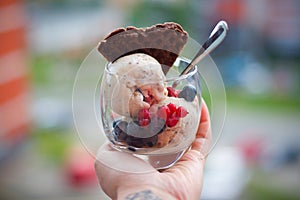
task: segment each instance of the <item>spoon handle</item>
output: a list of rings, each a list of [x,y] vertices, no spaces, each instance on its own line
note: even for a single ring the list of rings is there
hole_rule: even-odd
[[[180,75],[180,76],[186,74],[202,59],[219,45],[224,39],[227,34],[228,28],[227,23],[224,21],[220,21],[215,27],[211,33],[207,41],[203,44],[201,49],[200,49],[192,60],[188,65],[182,72]]]

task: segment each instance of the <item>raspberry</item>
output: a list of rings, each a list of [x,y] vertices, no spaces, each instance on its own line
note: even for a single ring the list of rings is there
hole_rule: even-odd
[[[143,119],[150,119],[150,113],[148,109],[141,109],[140,111],[139,109],[138,115],[139,116],[137,116],[139,121]]]
[[[146,125],[150,124],[151,120],[149,119],[142,119],[138,121],[139,125],[142,126],[148,126]]]
[[[167,126],[172,127],[176,125],[178,123],[179,119],[176,115],[175,113],[169,117],[166,122]]]
[[[180,118],[181,118],[185,117],[188,113],[188,112],[184,107],[180,106],[179,106],[176,111],[176,116]]]
[[[171,111],[170,110],[168,106],[164,105],[165,106],[161,106],[158,110],[157,113],[157,117],[161,118],[162,119],[167,119],[169,116]]]
[[[178,97],[178,93],[175,89],[171,87],[167,87],[168,92],[168,96],[171,97]]]
[[[137,118],[138,118],[138,124],[141,126],[145,126],[149,124],[151,120],[150,119],[150,113],[148,109],[143,109],[139,110]]]
[[[176,105],[172,103],[170,103],[167,105],[170,110],[171,115],[172,114],[175,113],[177,109],[176,110]]]
[[[152,99],[151,100],[151,96],[147,96],[147,97],[144,96],[143,102],[144,101],[150,104]]]

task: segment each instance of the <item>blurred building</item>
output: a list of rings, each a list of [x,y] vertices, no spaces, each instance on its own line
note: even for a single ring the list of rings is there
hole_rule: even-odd
[[[26,46],[26,17],[21,0],[1,0],[0,3],[0,80],[0,162],[12,152],[23,139],[27,136],[30,122],[29,105],[29,95]]]

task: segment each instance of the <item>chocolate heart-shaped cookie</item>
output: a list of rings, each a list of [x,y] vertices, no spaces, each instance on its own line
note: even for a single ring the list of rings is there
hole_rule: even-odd
[[[131,26],[125,28],[121,28],[117,29],[112,32],[107,36],[99,43],[98,50],[109,62],[113,62],[119,58],[126,55],[137,53],[144,53],[149,55],[155,58],[162,66],[162,71],[166,74],[175,61],[178,56],[186,43],[188,39],[188,33],[182,29],[182,28],[179,24],[172,22],[167,22],[163,24],[157,24],[150,27],[144,28],[138,28]]]

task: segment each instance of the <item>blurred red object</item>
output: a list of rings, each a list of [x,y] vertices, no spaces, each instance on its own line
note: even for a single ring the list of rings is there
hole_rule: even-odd
[[[28,80],[27,59],[26,36],[26,17],[25,10],[22,5],[22,1],[16,0],[1,0],[0,3],[0,77],[0,152],[0,160],[10,154],[15,147],[26,137],[29,131],[30,120],[29,107],[29,93]]]
[[[246,15],[245,17],[246,11],[246,2],[242,0],[217,0],[213,1],[213,13],[211,17],[216,21],[220,20],[220,18],[221,18],[229,22],[230,24],[235,26],[240,24],[244,22]]]
[[[239,140],[237,145],[238,147],[241,151],[246,161],[250,164],[254,164],[258,162],[261,157],[263,149],[264,144],[264,140],[262,138],[253,136],[255,137],[250,137],[242,139]],[[247,134],[250,135],[252,134]]]
[[[70,185],[77,187],[83,186],[94,185],[97,183],[97,179],[94,168],[94,158],[81,146],[80,146],[75,145],[70,147],[67,152],[64,160],[65,162],[65,166],[64,170],[65,170],[66,177]]]

